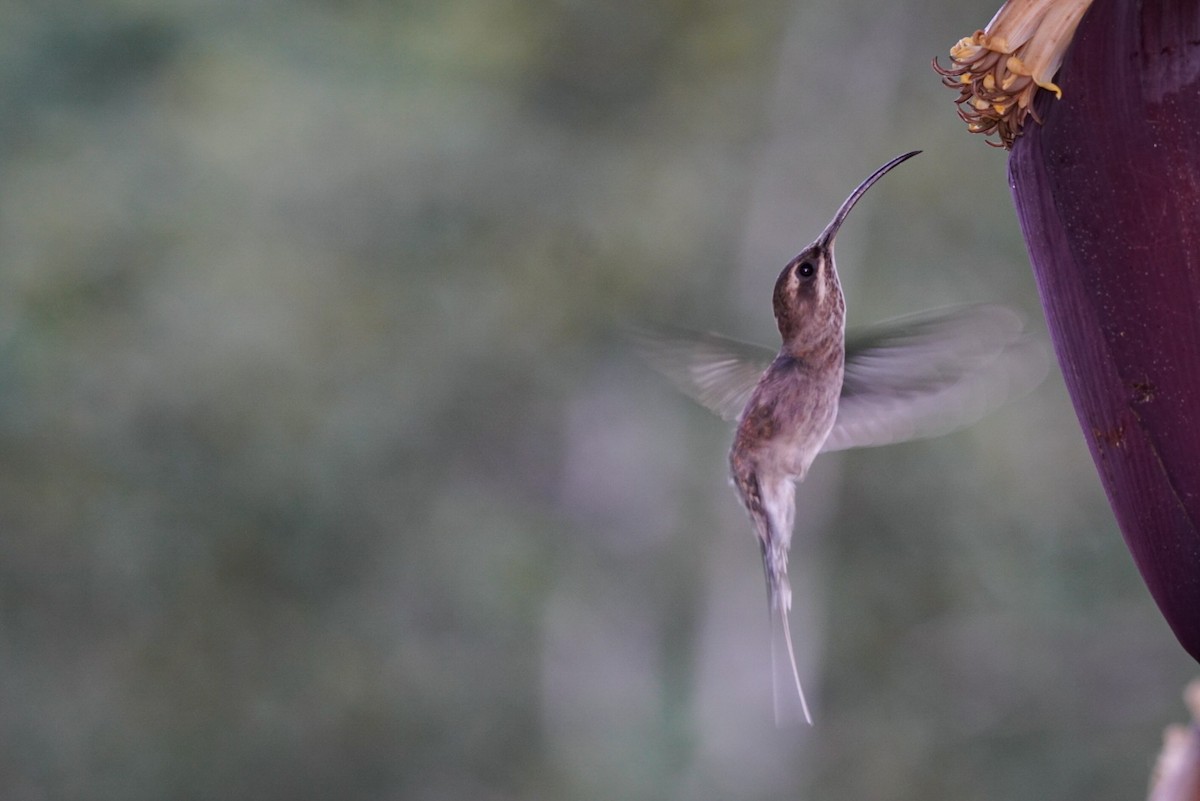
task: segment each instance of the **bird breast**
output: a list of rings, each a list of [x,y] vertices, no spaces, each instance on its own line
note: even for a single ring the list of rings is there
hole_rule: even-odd
[[[753,463],[760,474],[786,475],[801,480],[826,440],[834,424],[842,380],[842,364],[830,365],[825,370],[814,370],[802,363],[781,358],[776,360],[763,376],[751,397],[740,419],[731,456],[734,462]]]

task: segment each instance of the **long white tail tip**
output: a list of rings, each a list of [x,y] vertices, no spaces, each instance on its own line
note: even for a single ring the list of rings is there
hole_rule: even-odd
[[[778,604],[778,615],[772,613],[772,635],[771,639],[773,686],[776,725],[781,727],[797,724],[801,715],[806,723],[811,726],[813,722],[802,687],[791,637],[786,605]]]

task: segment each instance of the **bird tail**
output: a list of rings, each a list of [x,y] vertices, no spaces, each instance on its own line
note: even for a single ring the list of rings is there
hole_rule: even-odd
[[[767,573],[771,628],[771,652],[773,691],[776,724],[781,727],[798,723],[801,716],[809,725],[813,723],[801,683],[789,626],[789,613],[791,602],[791,592],[786,573],[786,554],[782,560],[771,558],[770,549],[764,549],[764,559]]]

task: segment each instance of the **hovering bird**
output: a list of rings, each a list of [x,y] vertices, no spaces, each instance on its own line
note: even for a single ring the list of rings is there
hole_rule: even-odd
[[[845,303],[834,261],[834,239],[850,211],[871,186],[891,169],[921,152],[915,151],[896,157],[876,170],[849,195],[822,233],[783,269],[774,285],[773,308],[782,343],[778,353],[717,335],[664,329],[634,333],[644,357],[686,393],[737,426],[729,458],[732,482],[749,514],[761,549],[772,622],[772,655],[777,722],[788,719],[786,695],[798,700],[806,722],[813,721],[800,682],[788,622],[792,596],[786,569],[795,512],[794,491],[819,453],[903,441],[947,432],[977,419],[1012,395],[1036,386],[1048,369],[1043,346],[1024,332],[1019,314],[998,305],[961,306],[900,318],[846,339]],[[795,684],[794,697],[783,682]]]

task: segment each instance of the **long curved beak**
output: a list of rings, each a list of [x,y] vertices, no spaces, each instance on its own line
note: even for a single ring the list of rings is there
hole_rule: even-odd
[[[834,238],[850,211],[862,196],[884,175],[899,164],[922,152],[917,149],[894,158],[879,168],[858,186],[846,199],[840,207],[832,220],[817,239],[817,245],[824,249],[830,248]]]

